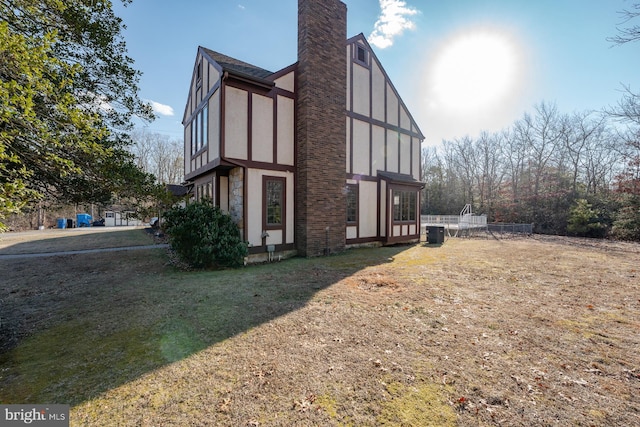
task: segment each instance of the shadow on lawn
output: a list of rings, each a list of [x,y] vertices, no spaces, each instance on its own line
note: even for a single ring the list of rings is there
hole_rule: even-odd
[[[311,259],[297,258],[277,263],[253,266],[236,270],[196,272],[180,272],[167,265],[166,254],[161,250],[153,250],[0,261],[3,281],[0,289],[0,403],[57,403],[78,404],[162,366],[185,358],[210,346],[263,323],[301,308],[320,290],[328,287],[366,267],[389,262],[407,246],[351,250],[339,255]]]

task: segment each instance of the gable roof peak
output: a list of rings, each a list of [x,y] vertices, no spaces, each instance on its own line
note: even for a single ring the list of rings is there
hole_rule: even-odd
[[[210,59],[216,62],[221,67],[223,71],[227,71],[233,74],[237,74],[260,79],[265,79],[273,74],[273,72],[237,59],[212,50],[205,47],[200,46],[200,50]]]

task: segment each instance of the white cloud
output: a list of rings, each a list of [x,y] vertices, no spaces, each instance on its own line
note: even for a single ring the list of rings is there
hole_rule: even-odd
[[[393,40],[396,36],[400,36],[405,30],[411,30],[415,28],[415,23],[409,18],[419,13],[418,9],[408,6],[404,0],[379,0],[381,10],[381,14],[374,26],[374,29],[368,38],[369,43],[382,49],[389,47],[393,44]]]
[[[238,4],[238,8],[242,10],[245,10],[246,9],[244,5],[240,4]]]
[[[150,104],[154,112],[160,115],[167,116],[172,116],[174,115],[174,111],[172,107],[168,105],[166,105],[153,101],[148,101]]]
[[[113,111],[113,106],[109,103],[108,99],[105,95],[101,94],[96,94],[93,92],[88,91],[88,92],[81,92],[82,105],[89,110],[94,111],[96,108],[105,112]]]

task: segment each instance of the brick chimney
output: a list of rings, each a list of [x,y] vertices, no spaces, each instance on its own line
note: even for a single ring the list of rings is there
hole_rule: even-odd
[[[296,123],[297,172],[296,181],[296,231],[297,249],[300,255],[310,257],[343,251],[345,247],[346,231],[346,205],[345,192],[346,166],[346,47],[347,9],[345,4],[338,0],[298,0],[298,55]]]

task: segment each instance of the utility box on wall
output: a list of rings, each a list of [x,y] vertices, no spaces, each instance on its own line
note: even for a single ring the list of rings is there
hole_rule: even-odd
[[[444,243],[445,229],[444,227],[436,226],[430,226],[426,228],[427,234],[427,242],[430,244],[434,243],[435,244],[440,244]]]

